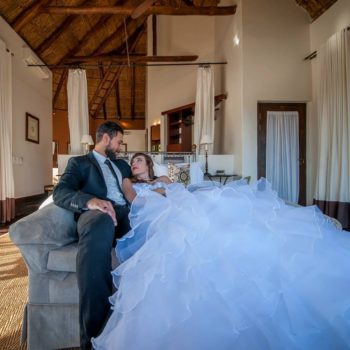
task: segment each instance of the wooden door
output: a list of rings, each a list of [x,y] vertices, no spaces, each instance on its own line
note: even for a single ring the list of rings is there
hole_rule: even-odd
[[[267,111],[297,111],[299,115],[299,199],[298,203],[302,205],[306,204],[306,103],[258,103],[258,121],[257,125],[258,129],[257,131],[258,141],[257,139],[258,147],[258,178],[266,176],[266,142],[267,120]]]

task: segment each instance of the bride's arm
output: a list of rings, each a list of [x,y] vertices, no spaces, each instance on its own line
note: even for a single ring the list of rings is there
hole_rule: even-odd
[[[131,180],[128,178],[124,178],[122,185],[122,189],[125,197],[129,203],[133,203],[132,202],[136,196],[136,192],[133,187]]]
[[[169,184],[173,182],[168,178],[170,177],[165,176],[161,176],[157,178],[153,181],[156,182],[162,182],[166,184]]]

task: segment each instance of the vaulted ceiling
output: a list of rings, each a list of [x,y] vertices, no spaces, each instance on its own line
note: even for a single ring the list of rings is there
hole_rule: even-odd
[[[145,119],[145,92],[146,62],[181,61],[194,61],[197,57],[157,57],[156,46],[153,47],[153,56],[147,58],[147,35],[146,20],[149,15],[153,15],[153,23],[156,27],[156,14],[175,15],[189,15],[193,14],[212,15],[234,14],[235,6],[220,7],[219,0],[51,0],[0,0],[0,14],[36,53],[53,72],[53,110],[67,110],[66,84],[69,68],[83,66],[87,71],[89,107],[91,118],[105,118],[113,116],[123,119]],[[310,14],[310,20],[314,20],[330,7],[337,0],[293,0]]]

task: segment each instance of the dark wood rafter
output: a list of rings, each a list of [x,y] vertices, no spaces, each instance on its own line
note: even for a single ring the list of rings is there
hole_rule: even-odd
[[[222,6],[218,7],[214,6],[210,6],[204,7],[205,6],[178,7],[178,8],[170,6],[153,6],[147,9],[144,13],[144,15],[150,15],[155,14],[160,15],[183,16],[191,15],[202,16],[200,15],[209,16],[234,15],[236,11],[236,5],[232,6]],[[98,14],[109,14],[129,16],[133,13],[136,7],[120,6],[113,6],[87,7],[79,6],[81,7],[57,6],[49,6],[45,8],[46,13],[57,14],[91,15]]]
[[[152,53],[155,57],[157,54],[157,19],[156,15],[152,15]]]
[[[56,30],[52,33],[36,48],[35,49],[36,52],[39,56],[53,44],[70,26],[74,24],[74,20],[75,21],[79,20],[79,17],[73,15],[69,15]],[[93,3],[93,0],[84,0],[80,6],[85,6],[90,4]]]
[[[113,17],[109,15],[104,15],[98,20],[96,24],[92,26],[78,42],[69,52],[65,54],[63,58],[61,58],[57,64],[57,65],[61,65],[66,59],[75,55],[87,41],[88,39],[92,37],[97,30],[102,26],[103,26],[105,22],[109,20],[109,19]]]
[[[313,20],[317,19],[322,14],[338,0],[312,0],[314,1],[306,0],[296,0],[297,4],[305,9],[309,14],[312,19]]]
[[[137,27],[134,27],[131,31],[129,27],[132,27],[133,23],[133,21],[129,21],[129,26],[127,25],[127,21],[125,21],[126,25],[126,32],[132,34],[126,34],[128,35],[127,42],[125,39],[125,30],[124,25],[122,26],[123,36],[122,34],[123,39],[122,43],[112,52],[111,53],[119,54],[119,56],[122,52],[125,56],[128,50],[128,44],[130,49],[130,42],[133,43],[139,36],[140,32],[144,33],[147,29],[147,17],[142,17],[144,18],[137,23],[139,23]],[[129,49],[129,55],[134,53],[132,53]]]
[[[100,80],[103,81],[104,77],[104,69],[102,64],[100,62],[99,66],[99,70]],[[104,102],[103,105],[103,113],[104,119],[107,119],[107,115],[106,102]]]
[[[55,92],[53,100],[53,108],[55,108],[55,106],[62,88],[67,80],[68,76],[68,69],[63,69],[62,72],[60,79]]]
[[[119,84],[119,80],[117,79],[115,83],[114,90],[115,90],[115,94],[116,110],[116,117],[119,118],[119,121],[122,117],[121,107],[120,100]]]
[[[114,86],[122,71],[123,67],[116,67],[111,63],[106,70],[104,78],[101,82],[97,88],[95,93],[89,104],[89,108],[90,114],[93,118],[97,118],[99,112],[103,104],[106,100],[110,94]],[[146,23],[147,19],[145,19],[141,26],[139,26],[136,30],[128,39],[130,40],[129,47],[129,52],[132,53],[136,47],[137,44],[146,29]]]
[[[124,23],[122,22],[118,27],[115,32],[114,32],[103,40],[96,48],[92,53],[91,55],[96,55],[101,54],[110,43],[113,39],[114,40],[118,33],[123,33],[124,31]],[[125,21],[126,26],[128,27],[128,25],[132,22],[131,18],[127,18]]]
[[[183,0],[184,3],[188,6],[193,6],[193,4],[194,6],[193,1],[189,0]]]
[[[50,34],[50,36],[43,40],[41,44],[37,47],[35,49],[36,53],[40,56],[48,49],[49,49],[56,40],[61,36],[63,32],[69,28],[69,27],[77,18],[76,16],[72,16],[70,15],[65,19],[59,27]]]
[[[34,1],[31,5],[22,12],[15,19],[11,24],[12,28],[17,32],[18,32],[30,21],[41,12],[42,8],[43,8],[52,0],[37,0],[39,1]]]
[[[133,121],[135,118],[135,88],[136,86],[135,81],[136,77],[135,66],[132,66],[131,68],[130,66],[131,84],[131,117]]]
[[[157,0],[145,0],[137,6],[131,14],[131,18],[134,19],[138,18],[139,17],[145,13]]]

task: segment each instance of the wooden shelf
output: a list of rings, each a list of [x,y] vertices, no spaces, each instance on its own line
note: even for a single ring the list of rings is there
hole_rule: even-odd
[[[194,115],[195,103],[191,103],[183,106],[178,107],[162,112],[162,115],[167,115],[168,121],[167,126],[168,130],[167,137],[167,152],[192,152],[192,127]],[[222,101],[226,99],[226,94],[222,94],[215,96],[215,106]]]
[[[169,126],[177,126],[183,123],[182,120],[180,121],[169,123]]]

